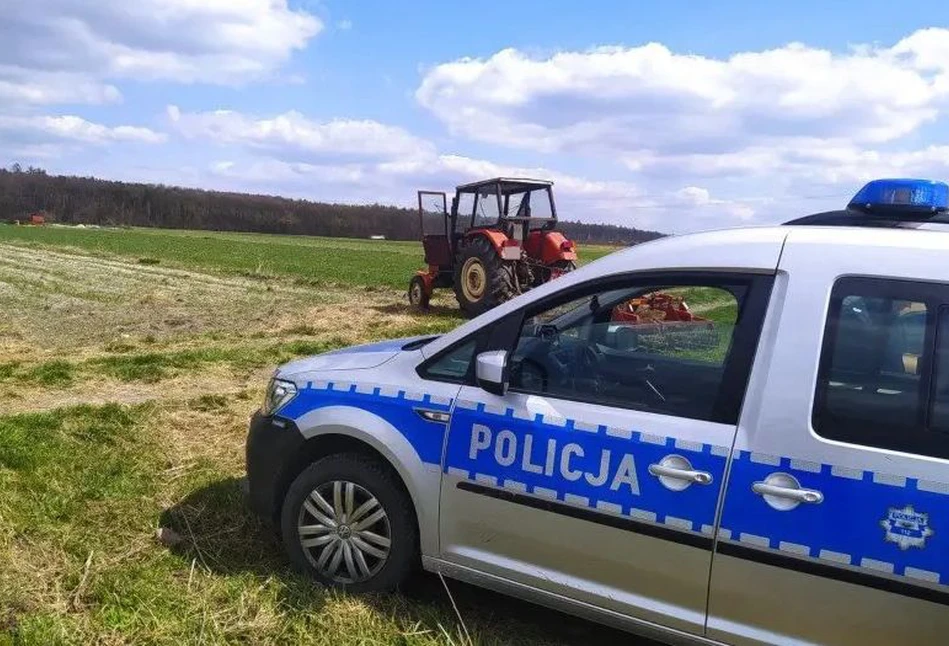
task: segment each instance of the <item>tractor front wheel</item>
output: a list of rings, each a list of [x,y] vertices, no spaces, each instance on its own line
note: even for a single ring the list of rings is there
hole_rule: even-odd
[[[461,309],[470,317],[474,317],[513,297],[517,294],[512,266],[501,259],[492,244],[485,237],[475,237],[461,251],[454,278],[454,290]]]
[[[411,280],[409,285],[408,294],[409,301],[411,306],[421,309],[428,309],[429,306],[430,296],[426,288],[424,279],[420,276],[416,275]]]

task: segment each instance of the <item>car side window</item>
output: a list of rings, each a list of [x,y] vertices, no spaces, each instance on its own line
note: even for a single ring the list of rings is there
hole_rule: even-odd
[[[921,454],[949,456],[949,450],[939,432],[949,432],[949,326],[949,314],[943,303],[949,300],[949,290],[941,286],[905,281],[853,277],[838,280],[832,291],[812,420],[815,431],[822,436],[862,445]]]
[[[473,338],[450,350],[425,367],[423,377],[438,380],[457,382],[465,382],[470,374],[478,340],[477,338]]]
[[[595,291],[528,312],[510,360],[510,388],[515,391],[713,421],[747,286],[739,284],[705,284],[635,285]]]

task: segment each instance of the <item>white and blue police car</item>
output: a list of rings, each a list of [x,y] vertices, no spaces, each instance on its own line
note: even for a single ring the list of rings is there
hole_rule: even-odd
[[[949,638],[949,232],[949,188],[941,182],[878,179],[864,187],[843,211],[816,214],[776,227],[739,229],[671,237],[615,253],[493,309],[445,335],[361,346],[297,361],[278,368],[247,439],[247,490],[253,509],[277,524],[290,559],[320,582],[357,591],[394,589],[417,566],[673,643],[798,644],[942,644]],[[688,321],[652,316],[642,306],[662,298],[689,306]]]

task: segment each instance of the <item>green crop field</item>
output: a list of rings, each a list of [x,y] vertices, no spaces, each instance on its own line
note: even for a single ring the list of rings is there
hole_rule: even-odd
[[[81,229],[74,227],[33,227],[0,225],[0,242],[23,243],[123,256],[145,263],[160,263],[165,265],[226,272],[249,276],[291,277],[299,283],[315,285],[352,285],[406,288],[411,274],[424,266],[420,242],[361,240],[355,239],[156,229]],[[602,246],[581,247],[581,262],[596,260],[614,249]]]
[[[0,644],[399,644],[567,644],[612,643],[629,638],[584,622],[449,581],[458,614],[438,579],[422,575],[400,594],[356,597],[325,590],[291,571],[273,534],[245,510],[239,489],[246,427],[274,365],[292,358],[367,340],[447,331],[462,322],[450,291],[437,297],[429,314],[410,310],[403,291],[412,272],[422,265],[419,243],[137,229],[127,230],[0,226],[0,547]],[[156,540],[158,527],[174,531],[175,541]],[[586,248],[584,261],[607,253],[607,248]]]

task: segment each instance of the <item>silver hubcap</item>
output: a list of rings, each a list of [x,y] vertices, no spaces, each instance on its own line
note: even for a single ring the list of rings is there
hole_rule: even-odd
[[[355,483],[337,480],[325,483],[313,490],[304,502],[298,517],[298,536],[307,558],[321,575],[338,583],[350,584],[365,581],[373,577],[384,565],[388,558],[391,545],[391,529],[386,513],[377,499],[366,489]]]

